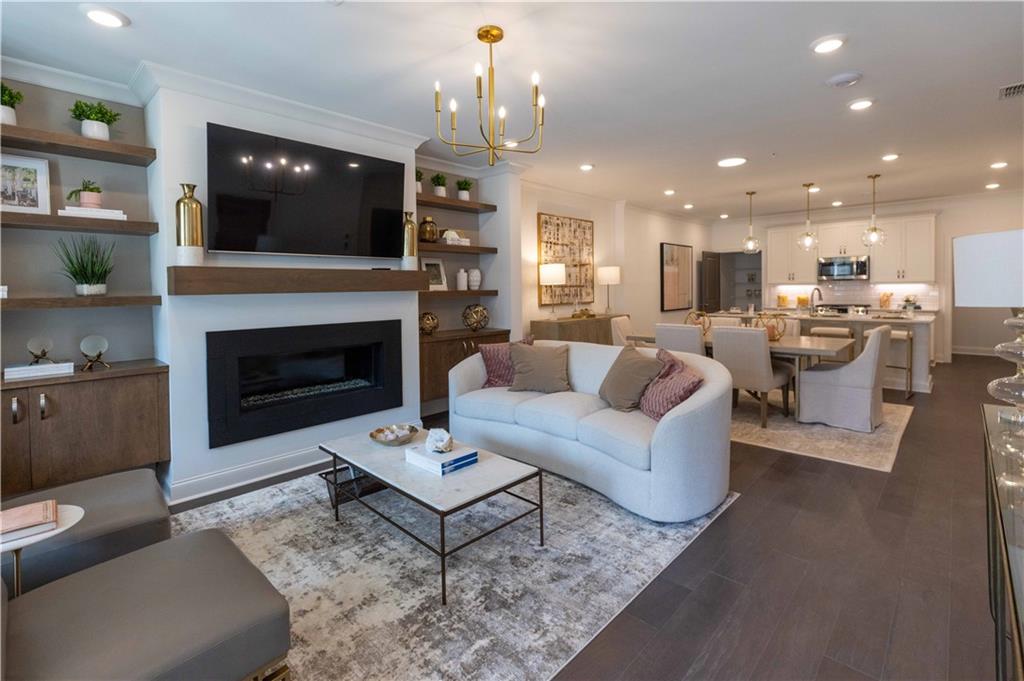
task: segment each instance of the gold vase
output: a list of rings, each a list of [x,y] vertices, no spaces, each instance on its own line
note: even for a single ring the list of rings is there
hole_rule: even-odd
[[[403,256],[408,257],[416,257],[418,253],[418,231],[416,223],[413,219],[411,210],[404,213],[405,217],[403,228],[404,237],[403,238]]]
[[[419,226],[419,240],[433,243],[438,241],[440,233],[437,225],[431,216],[426,216],[421,222]]]
[[[203,232],[202,203],[194,197],[195,184],[182,183],[183,196],[176,201],[176,224],[177,246],[200,247],[204,246]]]

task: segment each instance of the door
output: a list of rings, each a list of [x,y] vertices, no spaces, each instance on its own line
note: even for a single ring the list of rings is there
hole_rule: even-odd
[[[721,260],[720,253],[703,251],[701,261],[702,292],[700,309],[706,312],[716,312],[721,310]]]
[[[161,459],[163,426],[160,414],[160,376],[144,375],[38,387],[28,390],[28,407],[32,446],[31,479],[34,488],[50,486],[151,464]]]
[[[903,221],[903,275],[901,279],[905,281],[925,283],[935,281],[935,237],[934,218],[929,217],[910,218]]]
[[[2,401],[5,412],[3,416],[6,421],[0,429],[0,438],[2,446],[0,453],[0,469],[2,473],[0,480],[0,493],[3,497],[28,491],[32,488],[30,456],[30,427],[28,415],[28,389],[2,390]]]
[[[783,229],[775,229],[767,231],[767,237],[765,282],[771,284],[782,284],[791,282],[790,255],[791,230]]]
[[[902,280],[900,275],[903,268],[902,258],[904,235],[903,224],[898,221],[886,221],[880,220],[876,223],[886,233],[884,245],[871,248],[869,266],[870,281],[877,283],[894,283]]]
[[[790,267],[793,274],[791,279],[792,283],[811,284],[817,284],[818,250],[805,251],[797,243],[798,231],[790,231]]]
[[[818,231],[819,244],[818,247],[818,256],[823,258],[834,257],[838,257],[844,255],[844,251],[846,232],[842,224],[823,225]]]

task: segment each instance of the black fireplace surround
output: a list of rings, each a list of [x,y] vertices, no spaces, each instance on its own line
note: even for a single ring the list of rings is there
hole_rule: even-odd
[[[209,445],[213,448],[401,406],[402,394],[401,320],[380,321],[213,332],[206,333]]]

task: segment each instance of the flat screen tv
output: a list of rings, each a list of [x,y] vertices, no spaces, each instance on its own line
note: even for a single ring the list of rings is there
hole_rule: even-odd
[[[399,258],[403,248],[404,164],[354,153],[207,123],[208,247],[210,251]]]

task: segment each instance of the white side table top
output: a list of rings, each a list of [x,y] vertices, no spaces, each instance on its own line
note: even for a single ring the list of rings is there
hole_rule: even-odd
[[[62,533],[76,524],[84,517],[85,510],[79,506],[60,504],[58,508],[58,526],[52,530],[25,537],[6,543],[0,544],[0,552],[4,552],[18,550]]]

